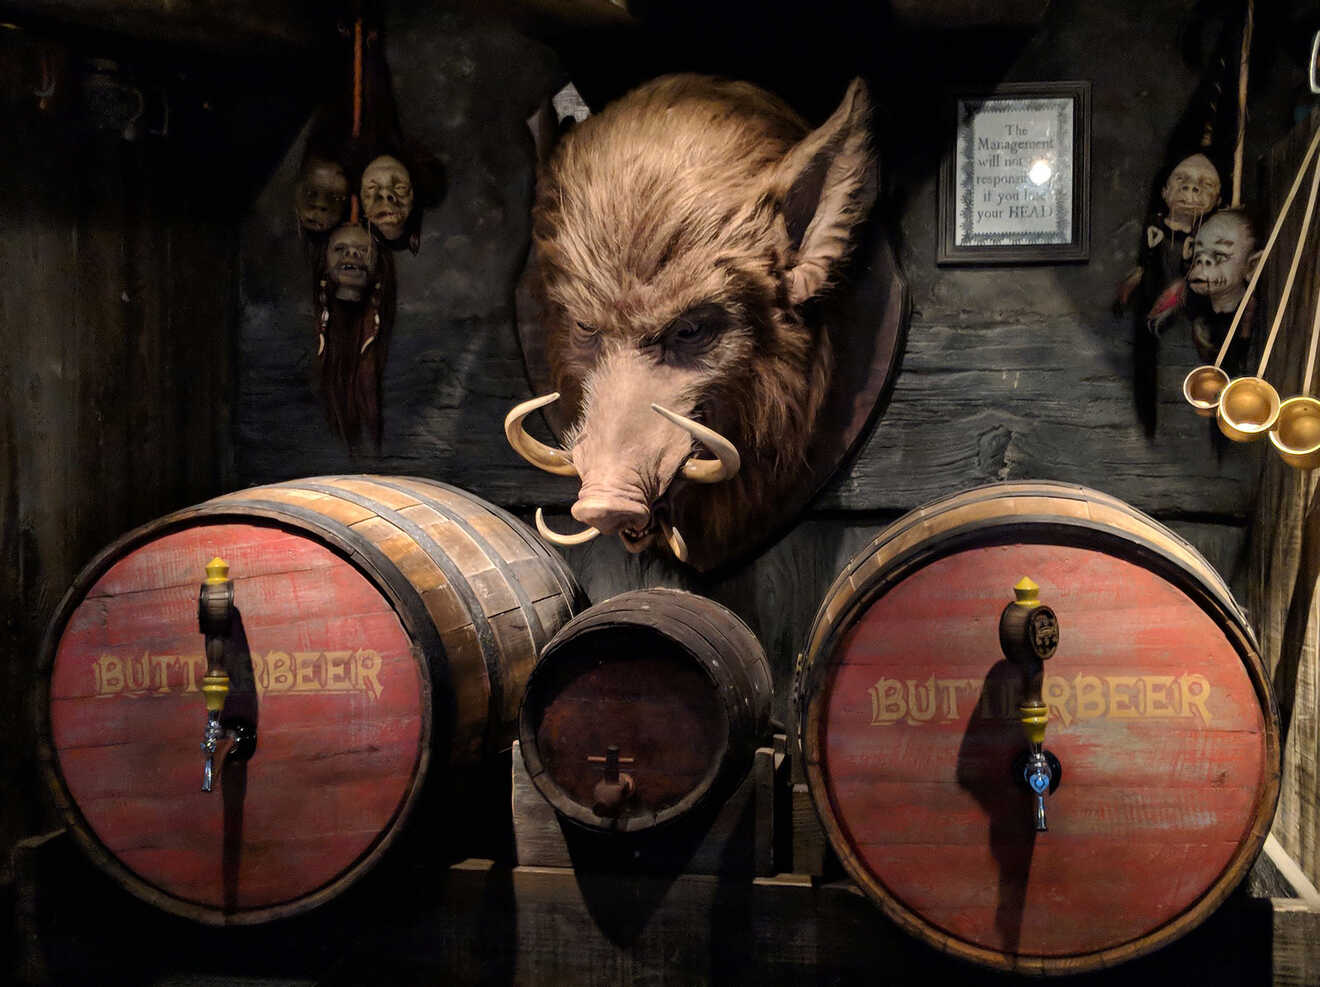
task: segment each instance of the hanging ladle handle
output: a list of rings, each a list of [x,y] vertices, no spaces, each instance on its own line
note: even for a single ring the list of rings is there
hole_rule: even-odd
[[[1313,172],[1313,176],[1307,204],[1290,267],[1276,308],[1275,317],[1258,368],[1256,376],[1262,378],[1283,319],[1307,241],[1318,190],[1320,190],[1320,167],[1316,167]],[[1265,260],[1262,255],[1261,264]]]
[[[1279,235],[1295,197],[1300,188],[1306,172],[1320,144],[1320,130],[1316,131],[1308,148],[1292,184],[1281,207],[1277,218],[1250,279],[1213,365],[1220,367],[1233,340],[1247,307],[1248,302],[1264,270],[1266,261]],[[1265,357],[1268,358],[1268,344]]]

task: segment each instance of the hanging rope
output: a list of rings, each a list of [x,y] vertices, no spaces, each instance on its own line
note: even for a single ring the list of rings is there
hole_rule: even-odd
[[[1242,38],[1239,73],[1237,135],[1234,154],[1232,197],[1231,206],[1237,209],[1241,204],[1241,192],[1244,158],[1245,133],[1247,114],[1248,71],[1254,22],[1254,0],[1248,0],[1247,5]]]
[[[42,78],[41,88],[33,91],[34,95],[38,97],[38,108],[43,112],[49,107],[50,99],[54,96],[56,87],[54,69],[51,56],[48,52],[43,52],[40,57],[41,74]]]
[[[363,23],[360,17],[354,23],[353,81],[352,126],[352,136],[355,140],[360,137],[362,109],[363,42]]]
[[[354,42],[353,57],[352,128],[351,135],[354,141],[360,139],[362,118],[363,62],[363,19],[359,17],[354,21],[353,34]],[[359,219],[359,200],[357,195],[350,195],[350,222],[356,224]]]

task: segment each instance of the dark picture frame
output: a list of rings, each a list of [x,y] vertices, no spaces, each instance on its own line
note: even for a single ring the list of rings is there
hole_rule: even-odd
[[[1090,81],[1007,83],[991,89],[958,89],[948,94],[949,142],[942,155],[938,197],[938,263],[963,265],[1080,262],[1089,261],[1090,225]]]

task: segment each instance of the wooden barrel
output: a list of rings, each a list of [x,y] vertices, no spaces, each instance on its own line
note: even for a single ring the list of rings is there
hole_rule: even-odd
[[[769,665],[759,641],[737,616],[711,600],[678,590],[652,589],[625,593],[585,610],[561,629],[545,649],[528,682],[519,721],[520,746],[528,774],[542,795],[564,816],[594,830],[638,833],[674,820],[729,793],[745,775],[767,730],[772,691]],[[618,771],[629,779],[628,791],[603,805],[597,788],[611,771],[609,749],[616,750]]]
[[[148,524],[115,543],[87,566],[63,601],[44,641],[36,708],[42,762],[59,810],[92,859],[134,893],[171,912],[214,924],[251,924],[303,911],[340,893],[377,861],[409,813],[432,761],[465,765],[511,743],[523,685],[540,649],[580,605],[580,590],[560,559],[516,518],[450,485],[407,477],[345,476],[298,480],[239,491]],[[216,761],[216,791],[201,792],[206,711],[198,684],[207,667],[198,620],[199,585],[214,555],[229,562],[236,607],[226,657],[232,685],[224,713],[256,720],[256,753],[244,764]]]
[[[1267,836],[1279,791],[1279,718],[1253,634],[1223,581],[1192,547],[1161,525],[1113,497],[1075,486],[1025,481],[979,488],[914,511],[882,532],[836,579],[817,614],[795,683],[796,716],[811,795],[828,836],[851,877],[895,922],[938,948],[994,968],[1055,975],[1106,966],[1160,947],[1199,924],[1243,878]],[[1046,797],[1047,831],[1035,830],[1035,798],[1017,778],[1028,743],[1020,719],[1022,669],[1004,658],[999,642],[999,619],[1023,576],[1039,584],[1039,599],[1057,615],[1058,649],[1044,664],[1042,699],[1048,710],[1044,748],[1058,757],[1061,784]]]

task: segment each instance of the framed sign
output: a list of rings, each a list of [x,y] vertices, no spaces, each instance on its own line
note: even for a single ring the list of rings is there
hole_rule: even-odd
[[[1065,82],[1004,84],[991,91],[953,93],[953,131],[942,161],[939,187],[938,262],[942,264],[982,264],[1084,261],[1089,257],[1089,208],[1090,82]]]

